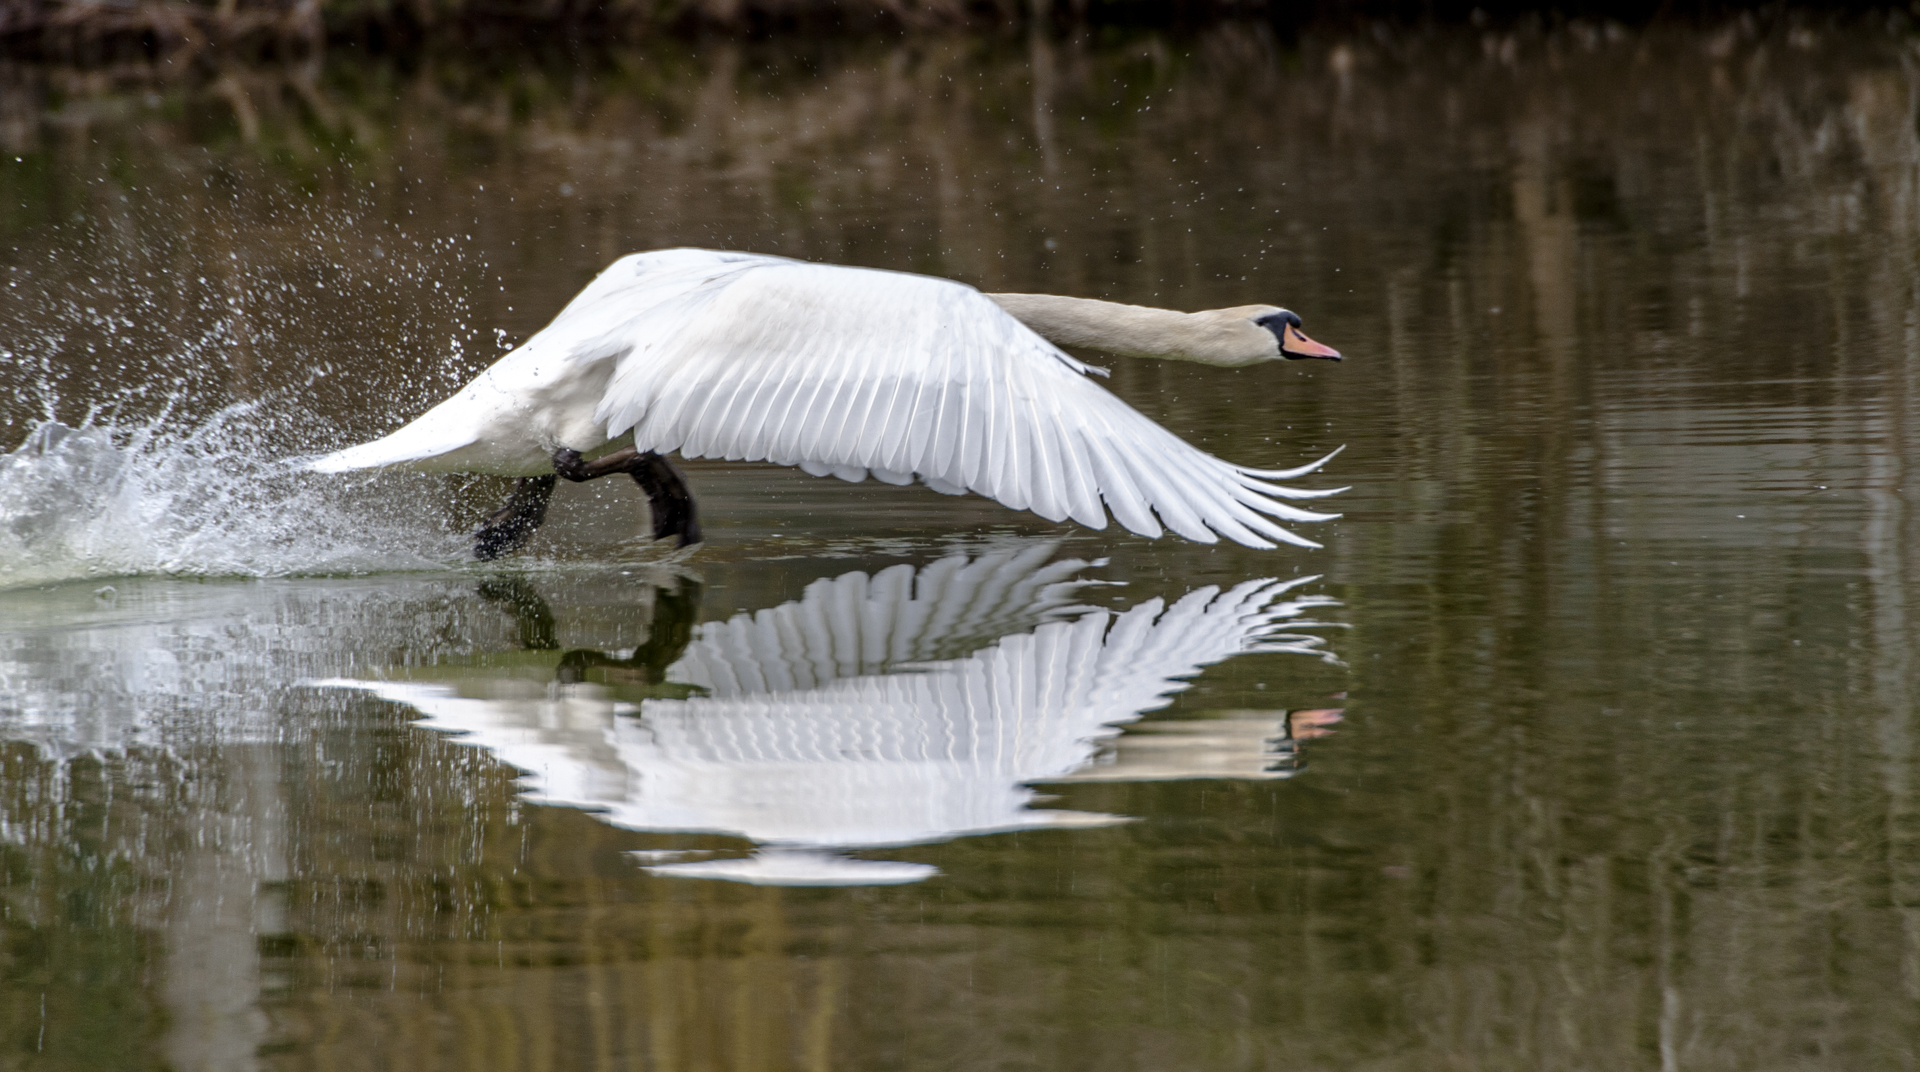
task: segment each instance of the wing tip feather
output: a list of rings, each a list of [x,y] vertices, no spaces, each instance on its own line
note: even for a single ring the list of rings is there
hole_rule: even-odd
[[[1320,458],[1308,464],[1288,469],[1270,470],[1263,470],[1234,466],[1239,473],[1261,479],[1272,480],[1282,480],[1310,474],[1321,468],[1346,449],[1345,443]]]

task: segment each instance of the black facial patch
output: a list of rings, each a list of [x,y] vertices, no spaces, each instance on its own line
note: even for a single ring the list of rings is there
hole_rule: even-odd
[[[1301,318],[1291,310],[1284,310],[1257,318],[1254,322],[1270,331],[1284,350],[1286,328],[1290,326],[1298,330],[1302,323]]]

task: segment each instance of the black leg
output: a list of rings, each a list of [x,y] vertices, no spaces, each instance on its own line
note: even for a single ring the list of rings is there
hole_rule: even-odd
[[[511,496],[503,506],[488,516],[482,527],[474,533],[473,553],[475,558],[483,561],[492,560],[522,548],[543,522],[556,481],[553,475],[517,479]]]
[[[556,473],[572,482],[584,482],[620,472],[629,472],[642,456],[636,448],[628,447],[589,462],[577,451],[565,449],[554,452],[552,463]]]
[[[627,659],[616,659],[603,652],[584,649],[569,650],[562,656],[557,672],[560,681],[567,683],[596,679],[611,684],[659,685],[666,681],[666,670],[683,656],[692,639],[701,603],[703,585],[689,578],[680,578],[670,586],[656,589],[654,611],[646,639]],[[590,677],[592,670],[601,672]]]
[[[480,584],[477,594],[490,602],[504,604],[515,617],[522,649],[535,651],[554,650],[559,647],[555,639],[556,620],[549,605],[530,584],[519,578],[502,576],[489,578]]]
[[[557,474],[573,482],[582,482],[619,472],[628,472],[649,498],[655,540],[676,537],[679,546],[687,546],[702,540],[695,502],[682,477],[665,457],[653,452],[641,452],[634,448],[626,448],[590,462],[585,461],[577,451],[562,450],[555,453],[553,463]]]
[[[687,546],[701,541],[702,535],[697,516],[697,508],[691,493],[677,469],[663,455],[647,452],[641,456],[637,465],[631,472],[632,477],[648,496],[652,513],[655,540],[676,536],[679,546]]]
[[[691,577],[679,577],[669,585],[655,588],[653,615],[644,641],[625,659],[594,649],[569,649],[561,655],[556,667],[556,679],[565,685],[588,681],[621,686],[658,686],[666,682],[666,670],[683,656],[693,638],[702,600],[703,585]],[[521,648],[531,651],[557,651],[555,614],[538,591],[524,580],[509,576],[494,576],[482,581],[477,592],[486,601],[503,605],[516,619]],[[671,686],[660,693],[682,699],[690,686]]]

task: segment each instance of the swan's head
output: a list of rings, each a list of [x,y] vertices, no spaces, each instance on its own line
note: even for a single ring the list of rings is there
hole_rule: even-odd
[[[1227,366],[1243,366],[1276,360],[1320,359],[1342,361],[1341,352],[1310,339],[1301,329],[1302,319],[1290,310],[1270,305],[1244,305],[1193,314],[1192,323],[1202,326],[1180,351],[1166,355]]]
[[[1252,322],[1271,334],[1274,351],[1271,357],[1285,360],[1318,359],[1338,361],[1343,359],[1339,351],[1312,340],[1301,331],[1302,320],[1297,314],[1285,309],[1277,309],[1254,318]]]
[[[986,296],[1023,324],[1055,345],[1088,347],[1123,355],[1189,361],[1238,368],[1273,360],[1315,358],[1338,361],[1342,354],[1307,337],[1301,330],[1301,318],[1291,311],[1271,305],[1255,304],[1187,313],[1087,299],[1033,294],[991,294]]]

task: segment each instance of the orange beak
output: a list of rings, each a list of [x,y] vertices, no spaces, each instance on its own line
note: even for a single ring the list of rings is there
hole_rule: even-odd
[[[1342,360],[1342,355],[1336,350],[1319,343],[1306,336],[1296,327],[1290,324],[1285,327],[1281,344],[1282,356],[1289,359],[1315,358],[1336,361]]]

